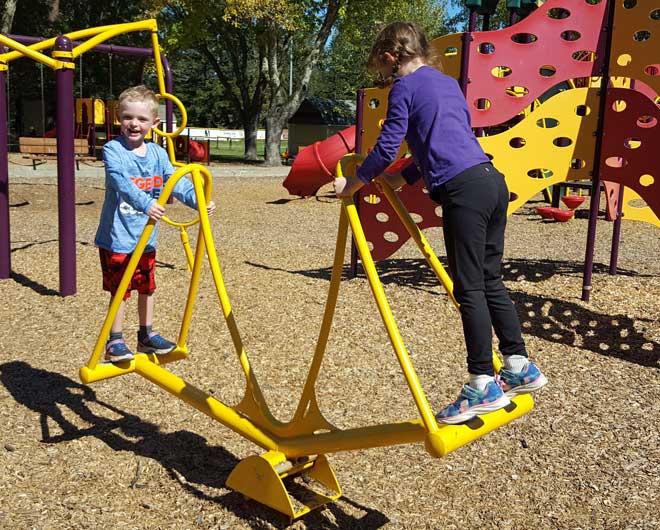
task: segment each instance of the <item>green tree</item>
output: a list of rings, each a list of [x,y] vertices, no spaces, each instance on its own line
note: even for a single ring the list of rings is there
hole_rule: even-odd
[[[229,20],[231,8],[225,0],[185,0],[171,1],[153,0],[152,5],[164,22],[164,46],[170,52],[180,56],[198,58],[201,67],[213,72],[214,78],[206,76],[207,88],[213,95],[221,96],[233,109],[232,122],[239,122],[245,133],[245,159],[257,160],[257,128],[264,103],[267,84],[265,74],[265,51],[260,39],[259,24],[251,20],[240,22]],[[189,78],[190,84],[198,84],[197,69],[191,69]],[[208,110],[209,104],[196,98],[204,110]],[[189,86],[182,91],[190,92]]]
[[[247,159],[256,159],[256,134],[258,125],[263,118],[266,126],[266,164],[280,164],[279,140],[283,129],[289,118],[296,110],[307,91],[312,71],[347,0],[153,0],[153,4],[166,22],[165,42],[169,49],[195,49],[216,75],[244,128]],[[296,72],[292,86],[287,82],[290,57],[295,64]],[[260,116],[265,108],[265,117]]]
[[[437,0],[426,0],[413,3],[407,0],[359,0],[350,3],[347,7],[345,16],[340,20],[334,33],[331,43],[325,50],[321,61],[313,76],[311,92],[315,95],[333,99],[355,99],[356,89],[373,86],[373,80],[366,68],[366,60],[373,41],[381,28],[388,23],[398,20],[404,20],[417,23],[425,32],[430,40],[450,31],[446,24],[445,2]]]
[[[28,2],[17,2],[11,28],[11,34],[49,38],[81,29],[144,19],[150,17],[146,0],[114,0],[110,2],[90,2],[86,0],[32,0]],[[115,96],[125,87],[142,81],[145,62],[144,58],[114,55],[111,62],[108,55],[90,52],[76,61],[75,96],[108,98]],[[24,58],[11,62],[9,70],[9,89],[10,128],[21,134],[21,115],[25,101],[44,99],[45,121],[55,113],[55,76],[49,68],[43,67],[31,60]],[[152,47],[149,33],[141,32],[116,37],[109,43],[141,47]]]
[[[16,34],[48,38],[82,29],[141,20],[149,17],[146,1],[135,0],[115,0],[111,3],[106,2],[93,3],[83,0],[34,0],[30,2],[19,2],[15,14],[12,32]],[[138,83],[142,80],[145,60],[139,57],[113,55],[112,64],[107,55],[90,52],[76,63],[75,96],[111,98],[126,87]],[[12,63],[11,71],[18,77],[17,82],[34,92],[34,97],[39,97],[39,86],[40,82],[35,64],[25,59]],[[116,44],[140,47],[151,47],[150,36],[145,32],[138,32],[115,37],[109,44]],[[44,76],[46,94],[54,94],[54,76],[49,72]],[[112,72],[112,87],[110,82]]]
[[[268,165],[281,165],[280,150],[280,141],[281,135],[288,121],[298,108],[308,91],[311,76],[327,43],[333,29],[347,4],[346,0],[303,0],[289,3],[290,9],[296,8],[297,17],[292,16],[287,24],[282,24],[272,17],[262,19],[266,25],[267,75],[269,94],[269,105],[265,116],[266,132],[265,158]],[[289,66],[288,56],[295,65],[297,75],[293,77],[291,84],[283,82]]]
[[[446,21],[448,29],[452,32],[460,32],[467,31],[470,17],[470,12],[464,0],[447,0],[447,4],[448,12],[451,12]],[[495,30],[500,29],[509,25],[511,13],[507,9],[505,0],[496,0],[496,10],[487,17],[488,27],[489,30]],[[483,24],[486,19],[481,12],[477,18],[477,25],[474,31],[480,31],[484,30]],[[483,5],[487,4],[484,0]]]

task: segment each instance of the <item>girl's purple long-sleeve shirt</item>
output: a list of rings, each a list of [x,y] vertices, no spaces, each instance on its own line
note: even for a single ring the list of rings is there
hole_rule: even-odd
[[[470,167],[489,161],[473,133],[467,104],[458,84],[454,79],[429,66],[422,66],[413,72],[395,80],[389,94],[387,116],[376,144],[357,171],[356,175],[361,181],[368,183],[383,172],[396,158],[402,142],[406,140],[415,162],[403,171],[404,178],[411,183],[422,177],[428,190],[432,190]]]

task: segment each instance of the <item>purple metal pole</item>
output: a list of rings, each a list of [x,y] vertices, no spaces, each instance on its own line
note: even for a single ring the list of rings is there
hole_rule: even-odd
[[[467,94],[467,85],[471,82],[468,76],[470,44],[473,40],[472,33],[475,31],[477,19],[477,15],[476,11],[471,9],[468,28],[468,31],[463,34],[462,39],[462,45],[461,68],[459,83],[465,97]]]
[[[620,183],[617,206],[617,216],[614,222],[613,229],[611,249],[609,272],[610,275],[617,275],[617,266],[619,249],[621,226],[623,215],[622,209],[623,205],[624,185]]]
[[[164,54],[161,53],[161,61],[165,76],[165,88],[168,93],[172,93],[173,87],[172,73],[169,62]],[[173,103],[170,99],[166,99],[166,116],[165,131],[169,133],[173,131]]]
[[[88,143],[90,147],[89,154],[95,157],[96,155],[96,142],[97,144],[96,135],[96,117],[95,102],[96,98],[92,97],[91,99],[92,115],[92,119],[91,128],[89,131]],[[108,139],[105,141],[109,141],[109,137]]]
[[[168,93],[172,93],[172,75],[169,63],[165,55],[161,53],[161,61],[165,76],[165,88]],[[173,102],[169,99],[165,100],[166,111],[165,130],[168,133],[173,131]],[[175,197],[171,196],[168,199],[167,204],[173,204],[174,198]],[[189,153],[187,162],[190,163]],[[189,147],[189,141],[188,143],[188,149]]]
[[[365,93],[364,89],[360,89],[357,94],[356,111],[355,153],[362,154],[363,117],[363,109]],[[348,279],[354,279],[357,275],[358,250],[352,237],[351,240],[351,249],[350,266],[348,275]],[[359,192],[357,193],[356,209],[359,214],[359,207],[360,203],[359,198]]]
[[[7,115],[7,99],[6,84],[7,68],[5,64],[0,63],[0,279],[5,279],[10,277],[11,273],[11,253],[8,177],[9,173],[8,160],[8,138]],[[0,54],[5,52],[4,46],[0,45]]]
[[[74,107],[73,103],[74,77],[74,68],[61,68],[56,71],[57,112],[56,110],[58,194],[59,258],[60,296],[72,295],[76,293],[76,229],[75,196],[74,147]],[[72,40],[64,36],[59,36],[56,41],[52,55],[63,62],[74,62],[65,55],[73,50]]]
[[[595,149],[592,179],[592,190],[590,200],[588,231],[583,274],[582,300],[588,302],[590,297],[594,255],[597,221],[600,199],[600,162],[602,146],[602,139],[605,125],[604,120],[607,98],[607,93],[609,81],[609,64],[611,52],[612,30],[614,18],[614,0],[608,0],[607,23],[600,29],[605,39],[605,50],[601,75],[601,80],[598,123],[596,136],[597,140]]]

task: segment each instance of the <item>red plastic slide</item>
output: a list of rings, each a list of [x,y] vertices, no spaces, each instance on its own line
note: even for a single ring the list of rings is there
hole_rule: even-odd
[[[351,126],[322,141],[318,141],[311,145],[302,149],[296,157],[293,166],[282,184],[291,194],[303,197],[315,195],[319,188],[333,180],[335,167],[338,161],[346,154],[354,151],[356,127]]]

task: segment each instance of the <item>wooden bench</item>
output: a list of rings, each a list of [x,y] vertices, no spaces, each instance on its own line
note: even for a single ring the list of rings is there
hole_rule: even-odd
[[[57,160],[57,138],[31,137],[19,137],[19,151],[24,155],[23,158],[32,160],[33,169],[49,160]],[[86,139],[74,139],[74,156],[76,164],[76,168],[79,169],[79,163],[81,160],[86,161],[95,161],[97,157],[89,155],[89,146]]]

